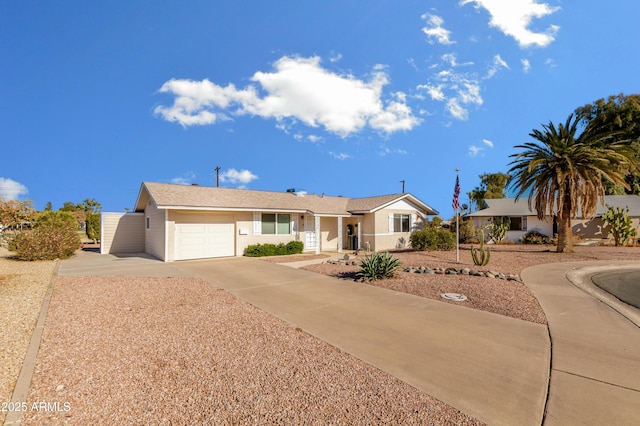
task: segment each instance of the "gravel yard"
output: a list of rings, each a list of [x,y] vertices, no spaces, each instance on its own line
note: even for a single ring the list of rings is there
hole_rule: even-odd
[[[5,257],[9,254],[5,249],[0,248],[0,327],[1,331],[0,336],[0,402],[7,402],[11,401],[13,390],[36,323],[45,294],[55,268],[55,262],[36,262],[28,263],[10,260]],[[0,411],[0,423],[4,422],[6,412]]]
[[[495,313],[537,323],[546,324],[546,316],[532,292],[522,283],[493,278],[476,277],[465,275],[453,275],[419,274],[412,272],[399,272],[395,278],[370,282],[369,284],[432,299]],[[519,274],[523,269],[537,264],[593,260],[625,260],[640,259],[640,247],[610,247],[576,246],[573,254],[563,254],[552,252],[555,246],[517,245],[491,245],[491,262],[485,267],[478,267],[473,264],[470,247],[465,245],[460,248],[460,263],[456,262],[456,251],[428,252],[399,251],[391,253],[400,260],[403,266],[438,268],[467,268],[498,272],[505,274]],[[304,269],[344,279],[355,279],[354,273],[358,270],[358,266],[337,265],[328,263],[305,266]],[[469,297],[466,302],[448,301],[440,296],[445,293],[459,293]],[[350,261],[358,261],[365,255],[350,256]]]
[[[400,381],[201,280],[181,278],[81,277],[58,277],[27,403],[23,424],[300,424],[449,424],[472,425],[480,422]],[[2,329],[0,383],[0,402],[9,401],[46,290],[56,262],[23,263],[6,259],[6,252],[0,252],[0,325]],[[467,306],[544,324],[546,320],[536,300],[523,284],[491,278],[448,275],[431,275],[402,272],[396,278],[372,284],[440,300],[439,293],[458,292],[468,296]],[[543,263],[603,259],[623,260],[640,259],[640,248],[577,247],[575,254],[555,254],[540,246],[494,246],[488,270],[518,274],[526,267]],[[459,264],[455,262],[455,252],[393,253],[407,266],[473,268],[469,247],[461,248]],[[322,264],[306,267],[315,271],[351,280],[357,267]],[[281,262],[309,258],[298,256],[268,260]]]
[[[480,424],[473,419],[402,382],[203,281],[181,278],[97,277],[63,277],[57,280],[27,406],[43,401],[59,403],[60,412],[27,410],[23,424],[30,425],[70,423],[80,425],[99,424]]]

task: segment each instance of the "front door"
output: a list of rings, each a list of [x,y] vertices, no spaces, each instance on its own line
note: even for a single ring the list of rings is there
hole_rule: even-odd
[[[305,236],[304,241],[304,251],[311,251],[316,249],[317,241],[315,229],[315,218],[308,214],[304,216],[304,232]]]

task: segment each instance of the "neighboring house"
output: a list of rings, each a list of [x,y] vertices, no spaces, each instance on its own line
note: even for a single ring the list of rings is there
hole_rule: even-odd
[[[512,198],[498,199],[486,199],[482,210],[466,215],[472,219],[476,228],[487,227],[494,217],[510,217],[510,229],[507,233],[506,239],[517,241],[528,232],[535,230],[550,237],[558,232],[552,216],[547,216],[542,220],[538,219],[534,205],[530,210],[528,204],[527,197],[516,200]],[[595,217],[590,219],[583,219],[579,210],[576,219],[572,219],[572,227],[574,235],[589,239],[600,238],[605,239],[609,237],[607,226],[600,216],[606,209],[606,205],[617,207],[628,207],[630,216],[636,229],[640,224],[640,197],[635,195],[609,195],[604,197],[604,205],[598,205]]]
[[[408,246],[411,231],[420,227],[428,215],[435,215],[439,212],[409,193],[360,198],[352,198],[307,194],[303,192],[274,192],[145,182],[141,186],[133,213],[103,213],[101,224],[101,253],[145,252],[165,261],[244,255],[247,246],[260,243],[285,243],[295,240],[303,242],[305,251],[315,252],[352,250],[362,248],[377,251]]]

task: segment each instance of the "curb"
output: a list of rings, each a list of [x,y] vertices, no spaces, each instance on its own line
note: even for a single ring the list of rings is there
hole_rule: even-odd
[[[566,274],[567,279],[574,285],[607,305],[633,323],[640,328],[640,311],[628,305],[609,293],[595,285],[591,280],[591,276],[601,272],[631,270],[638,270],[640,265],[631,263],[627,264],[617,264],[594,266],[589,266],[571,269]]]
[[[12,396],[11,403],[26,404],[35,367],[35,363],[41,342],[50,303],[60,267],[60,261],[58,261],[55,268],[42,304],[39,316],[30,341]],[[4,426],[16,426],[21,424],[23,411],[9,411],[4,422]]]

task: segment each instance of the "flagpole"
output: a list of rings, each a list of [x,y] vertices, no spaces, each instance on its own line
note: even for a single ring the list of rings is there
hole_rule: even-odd
[[[456,209],[455,213],[456,217],[456,263],[460,263],[460,217],[458,213],[460,209],[460,205],[457,201],[456,204]],[[456,189],[458,186],[458,181],[459,183],[458,176],[458,169],[456,169]],[[457,192],[457,189],[453,190]],[[456,197],[456,202],[457,200],[457,195]]]

